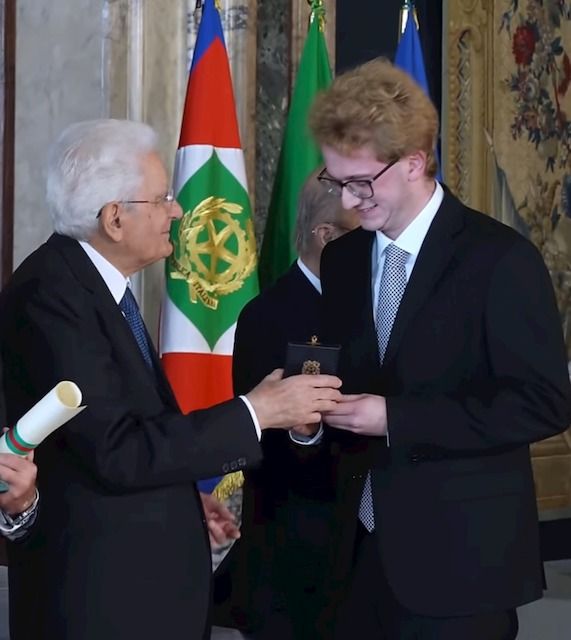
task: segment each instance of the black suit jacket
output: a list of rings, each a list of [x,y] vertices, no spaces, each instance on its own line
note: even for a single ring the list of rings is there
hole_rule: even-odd
[[[340,592],[350,566],[360,497],[367,470],[371,468],[378,543],[388,581],[398,600],[411,611],[430,616],[454,616],[513,607],[541,597],[542,583],[534,489],[528,444],[565,430],[571,418],[571,395],[561,328],[550,279],[536,247],[513,230],[484,215],[467,208],[447,192],[422,245],[397,314],[383,364],[379,366],[371,298],[371,253],[375,234],[358,229],[327,246],[322,261],[326,338],[342,344],[340,373],[344,393],[365,392],[386,396],[390,447],[384,438],[366,438],[331,429],[326,433],[337,455],[340,471],[337,551],[333,558]]]
[[[263,460],[259,466],[248,470],[245,475],[241,539],[232,548],[224,564],[217,572],[216,598],[220,603],[218,614],[220,623],[247,629],[255,629],[264,625],[271,609],[282,606],[288,610],[287,617],[304,631],[294,631],[296,638],[315,637],[310,627],[312,620],[304,613],[304,602],[296,602],[296,598],[307,601],[319,592],[328,541],[328,528],[334,494],[331,460],[323,449],[292,444],[287,432],[268,430],[262,436]],[[271,371],[284,365],[288,341],[303,343],[320,334],[321,318],[321,296],[295,263],[273,286],[245,305],[237,324],[233,361],[234,393],[246,393]],[[313,617],[318,614],[312,601]]]
[[[11,640],[98,640],[149,639],[165,637],[209,638],[207,627],[211,573],[210,547],[195,480],[222,474],[231,463],[241,467],[259,456],[259,446],[249,412],[239,398],[183,417],[156,360],[154,372],[147,366],[128,325],[98,271],[76,241],[55,234],[19,267],[0,296],[0,335],[9,423],[13,422],[60,380],[72,380],[80,386],[87,409],[44,441],[36,451],[41,502],[38,520],[24,543],[10,546]]]

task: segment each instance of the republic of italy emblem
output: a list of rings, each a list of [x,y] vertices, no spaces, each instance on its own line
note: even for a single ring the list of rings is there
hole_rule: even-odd
[[[227,201],[220,197],[210,196],[199,203],[192,211],[185,212],[178,229],[178,250],[173,253],[169,260],[170,274],[173,279],[183,279],[188,283],[191,302],[196,303],[200,300],[208,309],[217,310],[219,298],[239,290],[248,276],[253,272],[256,264],[256,247],[252,219],[246,219],[244,229],[239,218],[244,209],[241,205]]]

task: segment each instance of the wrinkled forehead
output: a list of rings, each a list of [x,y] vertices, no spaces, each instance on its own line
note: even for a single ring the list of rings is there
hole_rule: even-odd
[[[143,179],[142,188],[151,191],[157,191],[157,195],[164,193],[169,188],[170,183],[166,169],[159,155],[155,151],[141,156],[140,163]]]

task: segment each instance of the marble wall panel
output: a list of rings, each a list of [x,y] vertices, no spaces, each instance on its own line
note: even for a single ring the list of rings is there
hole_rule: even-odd
[[[289,78],[291,9],[290,4],[279,0],[258,0],[257,36],[257,64],[256,121],[257,128],[256,143],[256,164],[255,187],[256,196],[255,215],[256,236],[260,247],[268,209],[283,133],[290,96]]]
[[[107,112],[102,89],[101,67],[104,0],[76,0],[73,4],[66,0],[19,0],[17,4],[15,157],[15,189],[14,262],[15,266],[50,235],[52,227],[44,202],[46,157],[48,146],[64,127],[75,121],[103,116]]]

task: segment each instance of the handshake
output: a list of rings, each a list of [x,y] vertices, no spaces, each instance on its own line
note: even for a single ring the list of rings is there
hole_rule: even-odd
[[[335,376],[329,375],[299,375],[283,378],[281,369],[277,369],[266,377],[253,389],[246,396],[253,407],[258,419],[261,429],[272,428],[291,428],[295,426],[297,432],[310,435],[312,429],[310,425],[314,425],[320,422],[323,414],[334,410],[342,397],[340,392],[341,380]]]

